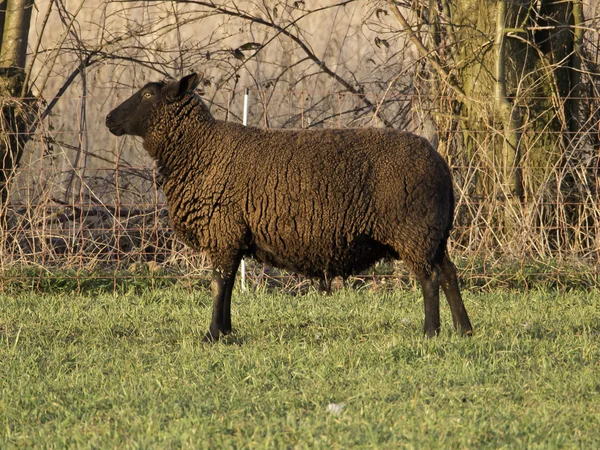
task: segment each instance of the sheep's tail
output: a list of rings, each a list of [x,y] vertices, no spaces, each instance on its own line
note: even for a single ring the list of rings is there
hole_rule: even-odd
[[[442,238],[440,242],[437,250],[434,256],[433,264],[437,265],[441,264],[444,258],[447,257],[447,243],[451,232],[453,227],[455,208],[455,201],[454,192],[451,187],[449,195],[448,215],[448,222]]]
[[[453,187],[451,186],[449,193],[449,215],[447,227],[445,235],[445,239],[448,239],[451,231],[453,227],[454,220],[455,206],[455,200]]]

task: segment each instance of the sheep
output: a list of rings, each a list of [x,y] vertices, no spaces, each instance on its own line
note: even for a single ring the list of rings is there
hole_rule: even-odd
[[[177,81],[148,83],[106,116],[106,125],[112,134],[139,136],[164,178],[163,187],[173,228],[183,242],[208,256],[212,266],[211,288],[213,296],[212,319],[204,340],[210,343],[231,332],[231,299],[236,273],[242,257],[250,256],[269,265],[323,280],[338,276],[347,277],[365,270],[381,259],[402,259],[420,282],[424,299],[424,332],[429,337],[440,332],[439,289],[441,284],[451,310],[454,327],[467,336],[473,331],[459,290],[455,268],[446,251],[447,241],[453,224],[454,202],[452,179],[448,165],[427,140],[409,132],[375,128],[323,129],[263,129],[215,119],[195,90],[201,79],[194,72]]]

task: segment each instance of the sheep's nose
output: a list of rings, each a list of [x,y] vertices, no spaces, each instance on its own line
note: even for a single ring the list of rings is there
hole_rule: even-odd
[[[106,117],[106,121],[108,121],[112,119],[112,113],[109,113]]]

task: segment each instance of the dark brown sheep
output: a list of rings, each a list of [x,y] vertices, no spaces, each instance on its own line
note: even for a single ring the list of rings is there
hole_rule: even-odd
[[[446,163],[426,140],[410,133],[386,129],[267,130],[216,120],[194,90],[199,80],[195,73],[178,81],[150,83],[107,115],[106,125],[117,137],[126,134],[142,137],[147,152],[156,160],[165,178],[163,185],[173,226],[181,239],[194,249],[206,252],[213,266],[212,288],[214,297],[212,321],[205,339],[211,341],[231,332],[230,302],[235,276],[242,256],[251,256],[267,264],[317,278],[344,277],[363,271],[382,258],[403,259],[420,282],[423,290],[425,309],[425,332],[429,337],[440,330],[439,287],[441,283],[450,306],[455,327],[466,334],[471,334],[472,328],[461,297],[454,267],[447,255],[446,246],[453,220],[454,204],[451,174]]]

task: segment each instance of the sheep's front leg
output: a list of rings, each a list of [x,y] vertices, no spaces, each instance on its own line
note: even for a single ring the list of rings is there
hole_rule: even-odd
[[[213,297],[213,309],[211,323],[208,331],[204,338],[204,342],[216,342],[221,335],[226,335],[230,333],[232,329],[231,322],[231,298],[236,274],[240,260],[238,256],[226,262],[222,262],[214,265],[211,284],[211,289]]]

